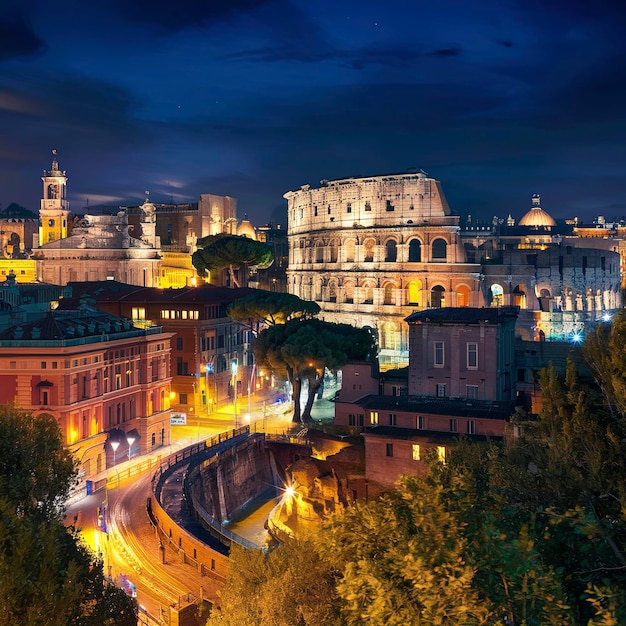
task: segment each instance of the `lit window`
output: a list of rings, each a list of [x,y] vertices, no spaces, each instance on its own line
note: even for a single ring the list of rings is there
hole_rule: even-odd
[[[446,461],[446,450],[444,446],[437,446],[437,455],[438,459],[440,462],[445,463]]]
[[[417,461],[421,460],[420,451],[420,445],[418,444],[412,444],[412,460]]]
[[[370,415],[370,421],[372,425],[378,425],[379,421],[379,416],[378,412],[371,412]]]
[[[440,341],[436,341],[434,344],[434,367],[444,367],[444,342]]]
[[[131,311],[133,321],[134,320],[145,320],[146,318],[146,311],[144,307],[132,307]]]
[[[478,369],[478,343],[467,343],[467,369]]]

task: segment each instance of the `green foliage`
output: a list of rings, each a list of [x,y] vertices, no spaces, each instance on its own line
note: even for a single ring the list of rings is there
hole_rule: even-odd
[[[293,540],[267,555],[260,551],[248,551],[234,546],[231,553],[229,578],[221,594],[221,610],[214,608],[206,626],[221,624],[225,626],[257,626],[261,624],[271,624],[275,626],[340,626],[345,622],[341,620],[336,602],[335,583],[336,572],[317,553],[309,540]]]
[[[42,416],[36,417],[12,407],[3,407],[0,411],[0,611],[3,625],[10,626],[103,626],[136,626],[136,603],[121,590],[108,583],[104,578],[102,565],[80,541],[74,529],[62,525],[65,498],[75,474],[75,462],[69,453],[63,449],[61,435],[54,419]]]
[[[265,268],[270,266],[273,261],[273,252],[270,246],[262,242],[256,241],[245,236],[231,235],[223,233],[198,239],[197,243],[198,249],[192,254],[192,263],[200,276],[206,276],[212,272],[216,272],[226,268],[230,269],[231,281],[234,286],[240,286],[234,275],[234,267],[254,267]]]
[[[375,340],[368,330],[354,327],[347,324],[337,324],[314,319],[295,319],[269,327],[260,332],[253,344],[253,350],[256,362],[259,366],[266,366],[278,374],[286,376],[293,386],[294,414],[294,422],[310,420],[310,412],[315,393],[322,382],[325,369],[335,371],[351,360],[364,360],[372,356],[375,346]],[[300,416],[300,397],[303,381],[309,381],[309,396],[307,404]]]
[[[621,357],[604,357],[602,396],[580,381],[573,360],[568,361],[564,379],[550,366],[541,373],[543,405],[538,419],[519,422],[520,432],[508,435],[503,443],[479,444],[460,439],[444,464],[429,456],[429,473],[423,478],[403,476],[394,490],[375,502],[359,503],[327,520],[313,545],[325,572],[333,573],[334,589],[327,589],[337,625],[500,625],[592,625],[615,626],[626,623],[626,509],[624,496],[626,469],[626,442],[622,422],[619,360],[625,352],[620,327],[603,350],[618,350]],[[323,361],[323,348],[308,347],[314,336],[324,336],[321,329],[311,334],[308,327],[294,343],[302,347],[298,355],[289,340],[299,330],[295,323],[292,331],[281,324],[261,340],[265,356],[306,376],[307,350],[312,362]],[[279,569],[272,569],[262,558],[248,569],[262,581],[263,589],[288,586]],[[256,597],[251,575],[229,598],[234,603],[237,597]],[[267,612],[250,615],[248,621],[225,623],[307,623],[270,620]],[[284,552],[280,568],[288,569],[294,556]],[[281,602],[292,608],[294,599],[280,595]]]
[[[62,519],[64,505],[73,479],[76,473],[76,463],[71,454],[63,448],[61,434],[55,419],[50,416],[39,416],[35,418],[29,413],[7,406],[1,406],[0,411],[0,497],[13,504],[17,515],[35,518],[39,520]]]
[[[307,318],[316,316],[321,310],[317,303],[303,300],[294,294],[257,290],[231,303],[227,309],[227,315],[233,320],[250,324],[253,328],[261,324],[267,326],[273,326],[277,324],[283,324],[294,318]]]

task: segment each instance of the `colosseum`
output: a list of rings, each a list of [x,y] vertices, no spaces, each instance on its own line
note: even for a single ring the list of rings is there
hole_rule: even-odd
[[[413,312],[431,307],[488,307],[514,305],[520,308],[517,331],[520,337],[532,340],[560,340],[579,336],[588,324],[603,318],[621,305],[619,252],[593,248],[593,242],[557,234],[554,221],[539,205],[539,196],[533,196],[533,205],[516,227],[511,219],[504,227],[479,233],[461,231],[460,217],[449,208],[440,182],[421,172],[323,181],[318,189],[305,185],[284,195],[288,202],[288,239],[289,243],[288,292],[319,303],[325,320],[374,328],[379,342],[381,368],[408,364],[408,329],[404,319]]]

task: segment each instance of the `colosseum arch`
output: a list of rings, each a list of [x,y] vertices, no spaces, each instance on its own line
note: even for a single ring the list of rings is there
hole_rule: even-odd
[[[363,242],[364,252],[364,262],[373,262],[374,258],[375,240],[370,238],[371,239],[367,239]]]
[[[383,305],[396,305],[396,296],[395,298],[396,287],[395,283],[389,282],[384,285],[383,292]]]
[[[314,245],[315,247],[315,262],[318,263],[323,263],[324,261],[324,245],[323,241],[319,240],[316,240]]]
[[[314,280],[312,292],[312,299],[319,302],[323,301],[323,292],[324,280],[320,277],[316,277]]]
[[[395,239],[389,239],[385,244],[385,262],[397,262],[397,244]]]
[[[446,260],[447,256],[447,243],[445,239],[440,237],[433,240],[431,246],[431,260]]]
[[[362,304],[374,304],[374,288],[375,286],[373,282],[369,281],[365,283],[360,287],[360,300]]]
[[[431,299],[430,306],[433,308],[441,308],[446,306],[445,298],[445,294],[446,290],[442,285],[434,285],[431,290]]]
[[[463,284],[456,287],[456,306],[461,307],[468,307],[470,302],[470,295],[471,289],[466,285]]]
[[[337,240],[333,239],[329,242],[329,263],[337,263],[338,259],[338,244]]]
[[[407,304],[414,305],[419,306],[417,307],[423,306],[423,286],[421,280],[411,280],[407,285],[406,289],[407,299]]]
[[[344,302],[350,304],[354,303],[355,284],[354,281],[346,281],[344,284]]]
[[[408,262],[422,262],[422,250],[421,252],[422,244],[419,239],[415,238],[410,241],[409,246],[408,258]]]
[[[333,303],[337,303],[337,295],[338,291],[337,280],[333,279],[328,281],[327,294],[327,301]]]
[[[354,239],[349,239],[344,242],[345,262],[350,263],[355,262],[355,243]]]
[[[383,350],[396,351],[401,349],[402,339],[401,332],[396,323],[390,322],[386,322],[382,324],[380,336],[380,349]]]

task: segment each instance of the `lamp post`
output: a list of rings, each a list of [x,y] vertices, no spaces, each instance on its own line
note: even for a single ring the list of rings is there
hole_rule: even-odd
[[[127,435],[126,437],[128,445],[128,451],[129,471],[130,469],[131,449],[131,447],[136,438],[131,435]]]
[[[237,407],[237,381],[238,363],[237,359],[233,359],[231,363],[232,382],[231,382],[233,390],[234,396],[234,410],[235,426],[236,430],[238,426]]]
[[[116,452],[121,442],[117,441],[110,441],[111,448],[113,449],[113,466],[117,465],[116,464]]]

